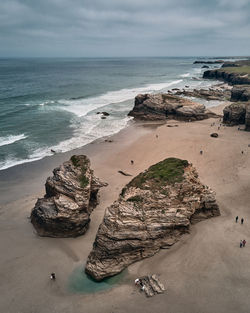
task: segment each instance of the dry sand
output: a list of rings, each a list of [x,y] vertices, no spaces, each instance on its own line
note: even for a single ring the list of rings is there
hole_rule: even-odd
[[[0,312],[5,313],[95,313],[149,312],[192,313],[245,313],[250,311],[249,289],[250,285],[250,212],[248,206],[250,202],[250,146],[250,133],[238,131],[236,127],[223,127],[218,131],[218,118],[191,123],[172,121],[168,124],[178,124],[178,127],[154,126],[146,127],[133,125],[111,138],[115,141],[110,143],[99,142],[77,151],[89,155],[96,175],[110,185],[101,190],[101,203],[93,212],[90,228],[85,235],[75,239],[62,239],[40,238],[36,235],[28,217],[37,197],[44,193],[43,185],[52,168],[69,158],[72,152],[0,172],[0,246],[1,250],[0,265]],[[194,225],[190,234],[183,237],[180,242],[169,250],[163,250],[153,257],[134,264],[129,267],[127,276],[119,286],[103,292],[91,294],[73,294],[68,291],[67,286],[69,277],[74,269],[84,264],[92,246],[98,226],[101,221],[106,207],[116,199],[121,189],[131,178],[120,175],[117,170],[122,170],[134,175],[166,157],[177,157],[189,160],[197,168],[202,182],[216,190],[221,216]],[[157,273],[167,288],[166,293],[148,299],[134,287],[133,281],[137,276]],[[243,226],[235,222],[235,215],[246,218]],[[54,283],[49,280],[49,274],[54,271],[57,275],[57,279]],[[246,239],[247,243],[245,248],[239,249],[239,239]],[[210,138],[210,133],[215,131],[219,133],[219,138]],[[215,109],[221,113],[222,106]],[[135,165],[129,164],[132,158]],[[203,149],[203,156],[198,152]],[[215,121],[215,126],[210,126]]]

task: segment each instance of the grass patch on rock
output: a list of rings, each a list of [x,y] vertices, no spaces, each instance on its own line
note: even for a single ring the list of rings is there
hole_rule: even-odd
[[[166,184],[172,184],[177,182],[181,182],[183,179],[184,170],[188,165],[188,161],[175,158],[168,158],[148,168],[149,169],[135,177],[126,187],[135,187],[145,189],[145,184],[149,188],[157,187],[158,188]]]
[[[76,167],[80,166],[79,165],[79,160],[77,156],[75,155],[73,155],[70,160],[71,160],[72,164]]]
[[[224,67],[220,69],[224,72],[231,73],[235,73],[244,75],[246,74],[250,74],[250,65],[244,65],[246,66],[232,67]]]
[[[142,202],[143,200],[143,198],[141,196],[137,195],[135,196],[133,196],[127,199],[126,201],[133,202]]]
[[[79,179],[81,187],[83,188],[87,186],[89,182],[89,180],[83,173],[80,177],[80,179]]]

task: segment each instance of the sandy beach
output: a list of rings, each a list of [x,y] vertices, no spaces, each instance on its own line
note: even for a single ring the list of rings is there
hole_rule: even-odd
[[[80,149],[11,168],[0,172],[0,246],[1,250],[0,265],[0,312],[11,313],[98,313],[149,312],[194,313],[232,313],[236,312],[245,313],[249,311],[250,257],[250,231],[248,225],[250,217],[248,206],[250,202],[250,157],[250,132],[238,131],[238,127],[221,127],[218,131],[219,119],[210,119],[191,123],[171,121],[161,125],[151,124],[144,125],[135,123],[110,138],[113,142],[106,142],[102,139]],[[74,293],[68,289],[69,278],[75,269],[83,266],[91,249],[98,227],[102,220],[105,208],[115,200],[123,187],[132,178],[120,175],[118,169],[136,175],[153,164],[168,157],[175,157],[186,159],[196,167],[202,182],[214,189],[222,216],[201,222],[193,226],[190,234],[186,235],[169,250],[163,250],[153,257],[131,265],[118,286],[102,292],[89,294]],[[41,238],[37,236],[29,220],[30,212],[38,197],[44,195],[44,184],[52,169],[76,153],[88,154],[96,176],[109,184],[100,191],[100,203],[92,213],[90,227],[85,235],[72,239]],[[148,299],[135,288],[134,279],[139,276],[157,273],[167,289],[165,293]],[[245,224],[235,223],[235,215],[245,218]],[[247,239],[246,248],[240,249],[239,245],[240,239]],[[49,275],[53,271],[58,276],[55,282],[50,282]],[[222,113],[224,104],[212,109],[217,113]],[[218,132],[219,138],[210,138],[211,132]],[[179,127],[166,127],[169,123]],[[134,160],[134,165],[130,165],[130,160]]]

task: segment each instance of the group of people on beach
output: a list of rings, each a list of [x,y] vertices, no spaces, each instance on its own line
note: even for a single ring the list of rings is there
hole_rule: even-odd
[[[244,218],[242,216],[241,220],[241,224],[245,223],[244,222]],[[237,215],[235,219],[236,223],[238,222],[238,217]]]
[[[244,240],[240,240],[240,248],[245,247],[246,243],[246,242],[245,238]],[[241,224],[242,226],[244,222],[244,218],[242,216],[241,220]],[[237,223],[239,218],[240,217],[236,216],[235,221]]]

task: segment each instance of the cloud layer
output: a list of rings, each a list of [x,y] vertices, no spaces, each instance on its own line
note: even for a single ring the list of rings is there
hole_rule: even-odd
[[[122,56],[145,56],[222,55],[248,55],[250,50],[250,0],[213,0],[207,1],[195,0],[62,0],[0,0],[0,56]]]

